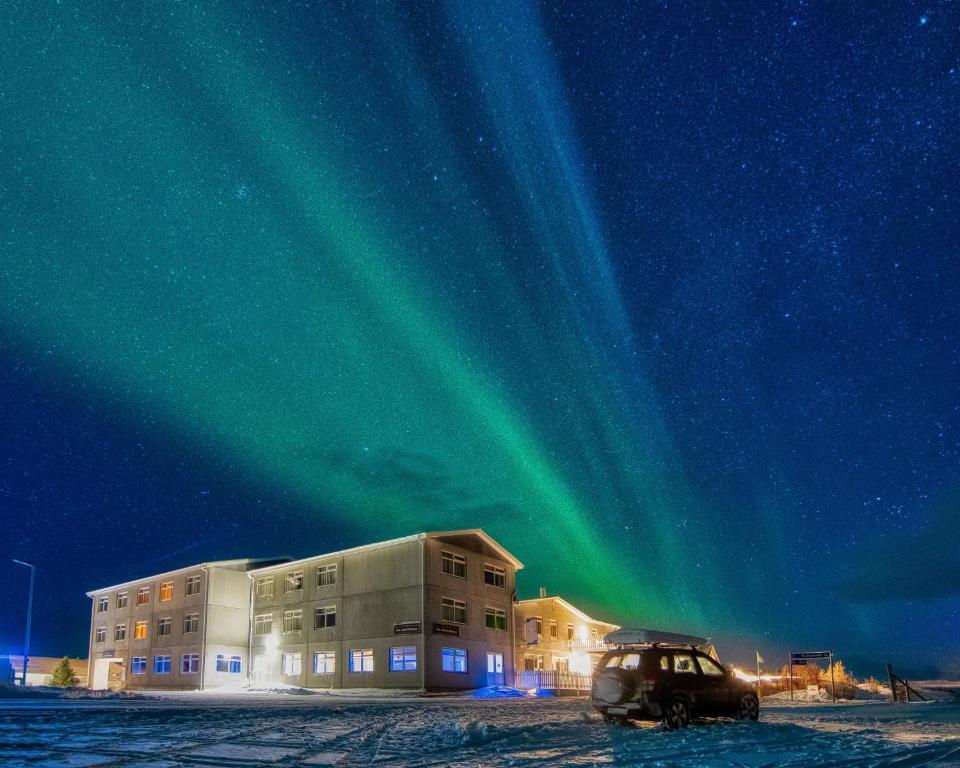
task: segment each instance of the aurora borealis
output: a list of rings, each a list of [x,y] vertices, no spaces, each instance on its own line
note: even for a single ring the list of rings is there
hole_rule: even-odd
[[[828,645],[867,674],[882,660],[944,674],[960,671],[960,556],[954,529],[960,495],[958,115],[958,13],[949,6],[821,9],[786,3],[722,10],[668,4],[498,3],[126,3],[114,6],[12,2],[0,17],[6,42],[0,57],[0,384],[4,392],[0,494],[9,553],[40,565],[39,653],[78,653],[85,647],[86,589],[214,557],[311,554],[428,529],[483,527],[524,561],[523,595],[543,585],[605,618],[706,633],[734,648]],[[19,642],[18,600],[4,588],[0,644]]]

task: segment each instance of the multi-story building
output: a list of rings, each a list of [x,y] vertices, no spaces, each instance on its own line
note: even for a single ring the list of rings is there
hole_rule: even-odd
[[[249,628],[249,586],[246,573],[251,567],[278,562],[273,560],[240,559],[204,563],[89,592],[92,602],[88,686],[95,689],[114,688],[194,689],[242,683],[246,680]]]
[[[516,572],[523,564],[480,529],[419,534],[252,570],[249,574],[252,591],[252,681],[257,687],[280,683],[312,688],[365,688],[464,689],[511,682],[515,647],[512,609]]]
[[[519,601],[513,606],[517,628],[518,687],[529,688],[582,689],[589,686],[588,677],[600,655],[607,647],[603,640],[606,634],[618,628],[617,625],[592,618],[559,596],[548,596],[542,587],[538,598]]]

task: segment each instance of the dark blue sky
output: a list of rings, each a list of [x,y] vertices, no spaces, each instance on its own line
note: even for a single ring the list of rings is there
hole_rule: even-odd
[[[175,5],[168,14],[127,3],[110,15],[69,3],[52,10],[14,2],[0,96],[0,492],[3,553],[39,563],[35,648],[41,654],[84,654],[90,588],[204,560],[233,556],[304,555],[429,528],[483,526],[529,564],[520,585],[528,595],[543,583],[605,618],[708,633],[736,653],[829,645],[862,674],[878,674],[884,661],[923,674],[960,674],[960,370],[960,129],[960,11],[950,4],[658,3],[440,4],[400,10],[383,3]],[[19,647],[25,574],[0,563],[0,649]]]

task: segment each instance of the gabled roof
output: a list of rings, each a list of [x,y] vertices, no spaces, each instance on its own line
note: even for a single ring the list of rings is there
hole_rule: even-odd
[[[161,572],[107,587],[99,588],[86,592],[86,596],[92,597],[96,594],[131,586],[162,577],[205,568],[216,567],[226,567],[244,564],[251,565],[265,563],[278,563],[288,561],[288,557],[275,557],[271,558],[244,558],[214,561],[210,561]]]
[[[522,562],[480,528],[472,528],[449,531],[429,532],[425,535],[429,538],[434,538],[444,540],[473,536],[478,538],[482,543],[488,547],[502,559],[513,565],[515,569],[519,570],[524,567]]]
[[[582,620],[589,623],[606,625],[613,628],[618,629],[619,625],[604,621],[595,619],[589,616],[565,599],[557,595],[533,598],[517,601],[516,605],[531,605],[548,601],[554,601],[560,604]]]

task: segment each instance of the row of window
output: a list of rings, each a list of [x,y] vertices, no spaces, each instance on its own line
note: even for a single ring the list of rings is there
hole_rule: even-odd
[[[200,594],[201,580],[201,575],[191,575],[186,578],[185,585],[185,595],[191,595]],[[174,581],[162,581],[159,586],[159,601],[164,602],[172,600],[174,596]],[[151,587],[146,586],[136,589],[136,606],[149,605]],[[129,591],[118,591],[115,597],[115,608],[120,609],[127,608],[129,603]],[[103,613],[109,610],[110,599],[108,595],[102,595],[97,598],[97,613]]]
[[[314,609],[314,629],[328,629],[336,626],[336,606],[324,606]],[[302,609],[284,611],[282,621],[283,633],[301,631],[303,627],[303,613]],[[254,634],[259,636],[272,634],[273,625],[273,614],[261,614],[254,617]]]
[[[335,585],[337,581],[337,564],[326,564],[316,567],[316,587],[323,587]],[[304,570],[300,569],[287,572],[282,579],[283,593],[303,590],[304,584]],[[275,596],[275,579],[273,575],[258,577],[255,581],[255,596],[264,598]]]
[[[242,669],[242,658],[238,655],[231,655],[217,654],[216,659],[216,672],[241,673]],[[180,674],[193,674],[199,672],[200,655],[195,653],[180,655]],[[159,675],[167,674],[171,672],[172,659],[171,655],[154,655],[153,672]],[[131,658],[131,674],[136,675],[147,674],[147,656],[136,656]]]
[[[467,580],[467,561],[464,556],[444,550],[441,550],[441,569],[444,574]],[[505,569],[484,562],[483,569],[483,580],[485,585],[502,589],[505,589]]]
[[[417,671],[417,650],[415,646],[399,646],[389,648],[389,671],[394,672]],[[349,673],[371,673],[375,671],[374,649],[350,649],[347,656]],[[441,669],[446,672],[468,673],[467,650],[458,648],[441,648]],[[331,651],[320,651],[313,654],[313,672],[317,675],[326,675],[335,673],[335,653]],[[286,676],[299,676],[302,671],[302,654],[298,652],[281,654],[281,673]]]
[[[184,614],[183,623],[183,634],[195,633],[199,631],[199,613]],[[172,632],[172,617],[160,617],[157,621],[157,636],[170,636]],[[140,640],[148,638],[148,623],[145,619],[134,622],[134,639]],[[118,641],[126,640],[127,627],[125,623],[114,624],[113,640]],[[107,631],[106,626],[97,626],[95,630],[95,643],[105,643]]]
[[[551,619],[549,623],[549,633],[551,638],[558,639],[558,624],[555,619]],[[568,623],[566,626],[566,640],[571,641],[576,638],[574,624]],[[543,632],[543,622],[542,617],[538,616],[530,617],[535,619],[537,634],[542,636]],[[596,641],[599,639],[599,631],[594,626],[591,630],[593,640]]]
[[[467,625],[467,605],[465,601],[452,598],[441,598],[441,617],[443,621]],[[507,629],[507,615],[504,609],[486,606],[484,610],[484,623],[487,628],[504,631]]]

